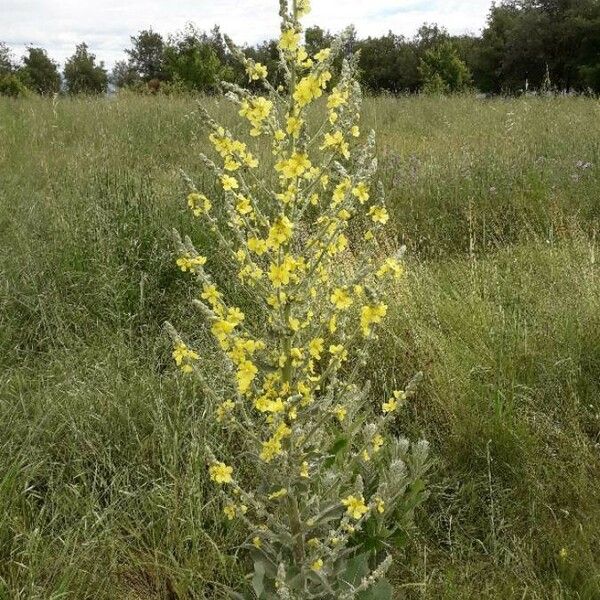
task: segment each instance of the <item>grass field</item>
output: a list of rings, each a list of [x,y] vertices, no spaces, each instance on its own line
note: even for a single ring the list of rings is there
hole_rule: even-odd
[[[408,279],[390,305],[391,315],[368,374],[376,385],[391,375],[401,382],[423,369],[424,382],[401,419],[403,433],[429,439],[436,460],[429,482],[431,496],[419,514],[416,535],[397,556],[393,573],[398,599],[600,599],[600,275],[597,238],[600,225],[600,102],[582,98],[533,98],[481,101],[470,97],[450,98],[369,98],[364,107],[364,124],[377,130],[381,177],[388,191],[392,237],[408,246]],[[180,168],[214,192],[196,155],[207,145],[191,99],[123,97],[112,100],[0,101],[0,600],[139,600],[220,598],[215,581],[236,582],[244,571],[239,561],[218,550],[235,544],[241,535],[212,502],[202,449],[214,432],[204,418],[202,399],[193,385],[176,374],[162,325],[168,319],[202,342],[207,331],[189,304],[192,291],[174,265],[170,229],[191,232],[200,249],[212,241],[186,213]],[[231,112],[212,98],[202,101],[224,121],[234,123]],[[207,370],[216,376],[217,367],[208,357]]]

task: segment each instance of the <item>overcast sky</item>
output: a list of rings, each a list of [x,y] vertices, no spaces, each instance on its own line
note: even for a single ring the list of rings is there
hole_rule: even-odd
[[[41,46],[47,49],[51,57],[60,62],[72,54],[76,44],[84,40],[94,53],[110,67],[123,56],[123,49],[129,46],[129,37],[142,29],[151,28],[163,34],[175,32],[191,21],[202,29],[210,29],[216,23],[238,43],[253,43],[277,36],[278,31],[277,0],[9,0],[0,0],[0,41],[5,41],[19,58],[27,45]],[[312,0],[313,10],[306,22],[336,32],[351,24],[355,25],[360,36],[385,34],[391,29],[396,33],[412,36],[423,22],[436,23],[444,26],[452,33],[478,33],[483,26],[492,0]]]

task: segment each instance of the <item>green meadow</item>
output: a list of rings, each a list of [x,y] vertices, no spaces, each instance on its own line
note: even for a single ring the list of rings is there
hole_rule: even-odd
[[[193,289],[174,263],[171,229],[189,233],[199,249],[209,250],[214,240],[186,210],[182,169],[218,201],[218,190],[197,155],[208,146],[195,98],[145,97],[123,94],[111,99],[0,99],[0,600],[177,600],[222,598],[218,581],[235,585],[246,570],[233,551],[243,532],[223,517],[207,475],[203,446],[236,443],[216,436],[196,383],[175,370],[163,322],[172,322],[200,346],[207,375],[218,384],[220,369],[204,320],[190,305]],[[446,98],[370,98],[365,102],[362,128],[376,130],[380,176],[387,191],[389,246],[407,245],[407,275],[390,300],[389,316],[364,376],[373,382],[373,403],[387,380],[406,382],[419,370],[425,376],[398,421],[398,434],[429,440],[435,461],[428,476],[429,498],[416,514],[416,529],[396,552],[392,576],[397,599],[600,599],[600,277],[598,240],[600,225],[600,102],[594,98],[563,97],[482,100],[467,96]],[[237,132],[236,115],[223,101],[203,97],[199,102]],[[235,296],[235,279],[224,264],[215,268],[219,284]],[[270,151],[266,146],[255,153],[267,161]]]

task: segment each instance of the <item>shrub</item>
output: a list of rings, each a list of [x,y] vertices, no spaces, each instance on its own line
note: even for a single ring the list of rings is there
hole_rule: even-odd
[[[450,41],[446,40],[426,52],[421,60],[419,68],[423,82],[423,92],[436,94],[443,93],[455,93],[467,90],[471,84],[471,74],[466,64],[461,60],[455,47]]]
[[[8,75],[0,76],[0,96],[21,97],[28,95],[28,89],[18,76],[9,73]]]
[[[202,157],[224,191],[222,207],[198,190],[190,177],[189,209],[212,231],[222,248],[210,258],[201,255],[188,239],[175,234],[180,269],[193,275],[199,286],[199,299],[194,302],[208,321],[220,352],[226,384],[212,384],[199,356],[171,325],[167,326],[174,343],[173,358],[182,371],[197,378],[223,437],[206,449],[208,472],[221,502],[225,521],[238,520],[247,534],[242,546],[255,565],[251,579],[254,598],[283,598],[390,599],[391,589],[384,576],[391,563],[391,548],[405,539],[414,509],[424,497],[422,478],[427,466],[427,443],[411,443],[390,433],[402,404],[413,393],[417,378],[382,398],[373,398],[363,375],[387,309],[385,294],[403,275],[402,248],[390,256],[383,253],[381,232],[388,220],[382,185],[375,185],[374,132],[362,138],[358,124],[361,101],[354,57],[345,60],[337,83],[331,88],[331,67],[345,44],[344,34],[311,58],[302,44],[300,17],[308,11],[307,0],[281,1],[282,32],[279,42],[281,68],[286,75],[286,86],[275,89],[267,80],[267,69],[230,44],[231,52],[242,61],[250,82],[262,82],[266,95],[255,95],[233,84],[226,85],[228,98],[239,106],[239,115],[249,123],[251,138],[269,138],[275,158],[275,187],[256,174],[259,162],[246,143],[203,113],[218,160]],[[251,292],[253,317],[245,313],[214,283],[215,266],[227,256],[237,273],[239,287]],[[307,124],[309,107],[326,94],[327,115],[316,129]],[[237,598],[252,597],[250,589],[230,593]],[[235,436],[236,450],[228,450],[225,440]]]

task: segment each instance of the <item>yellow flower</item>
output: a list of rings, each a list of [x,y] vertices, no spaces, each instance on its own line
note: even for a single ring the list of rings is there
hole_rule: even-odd
[[[324,339],[319,337],[320,338],[314,338],[309,342],[308,347],[310,356],[320,361],[321,356],[321,352],[323,352],[324,346]]]
[[[201,194],[197,193],[190,193],[187,198],[188,207],[191,209],[193,214],[197,217],[204,213],[208,213],[211,209],[212,205],[209,199],[205,196]]]
[[[253,546],[259,549],[262,547],[262,541],[260,537],[259,536],[255,536],[252,541]]]
[[[287,495],[287,489],[285,488],[281,488],[281,489],[275,492],[270,494],[268,497],[269,500],[277,499]]]
[[[292,28],[288,28],[283,31],[279,40],[279,48],[284,51],[287,51],[291,53],[295,52],[297,50],[300,38],[300,33]]]
[[[347,410],[342,404],[338,404],[333,408],[333,412],[340,423],[344,421],[347,415]]]
[[[389,401],[383,403],[382,406],[382,411],[385,415],[386,414],[393,412],[397,409],[398,405],[398,401],[393,398],[391,398],[387,400]]]
[[[290,284],[290,275],[289,268],[284,264],[279,265],[275,264],[271,264],[269,269],[268,276],[274,288],[278,288]]]
[[[296,138],[298,137],[301,131],[302,126],[304,122],[299,116],[291,115],[287,117],[287,123],[286,130],[288,134]]]
[[[247,242],[248,248],[251,252],[253,252],[259,256],[263,254],[267,251],[267,244],[266,240],[259,239],[252,237],[254,238],[249,238]]]
[[[245,316],[243,312],[239,308],[235,307],[228,308],[227,317],[227,321],[235,327],[244,320]]]
[[[284,215],[277,219],[277,220],[270,228],[267,242],[269,246],[274,249],[278,249],[282,245],[286,243],[291,239],[293,232],[293,223]]]
[[[203,266],[207,261],[206,257],[200,256],[193,257],[188,254],[177,259],[176,263],[180,268],[184,272],[189,271],[193,271],[195,267],[199,266]]]
[[[345,349],[343,345],[339,344],[340,345],[330,345],[329,351],[334,357],[338,358],[341,362],[347,360],[348,354],[347,350]]]
[[[352,305],[353,301],[350,295],[346,289],[342,288],[336,288],[331,295],[330,299],[332,304],[339,310],[344,310],[348,308]]]
[[[232,476],[233,468],[221,462],[218,462],[210,466],[209,471],[209,475],[211,480],[219,484],[224,484],[232,482]]]
[[[374,222],[384,225],[389,221],[389,215],[385,207],[381,206],[372,206],[369,211],[369,215]]]
[[[236,377],[238,385],[238,389],[241,394],[246,393],[249,389],[258,371],[257,367],[250,361],[246,360],[240,364],[237,372]]]
[[[251,81],[254,81],[262,79],[266,79],[268,74],[267,67],[260,63],[249,63],[246,68],[246,71]]]
[[[369,509],[365,504],[364,499],[362,495],[358,497],[351,495],[346,498],[342,500],[342,504],[347,507],[347,511],[348,515],[357,520],[361,519],[363,515],[367,513]]]
[[[221,297],[221,293],[217,291],[216,285],[208,284],[204,284],[203,289],[203,293],[201,294],[201,298],[208,301],[214,308],[219,302]]]
[[[300,17],[304,16],[310,12],[311,8],[310,0],[297,0],[296,8],[298,17]]]
[[[281,441],[274,438],[270,438],[270,439],[262,443],[262,449],[260,455],[261,460],[268,463],[274,458],[278,456],[282,452],[282,448]]]
[[[359,201],[362,204],[368,200],[370,196],[369,195],[369,190],[365,182],[359,182],[356,187],[352,188],[352,193]]]
[[[361,319],[360,319],[363,335],[367,336],[371,333],[371,325],[380,323],[387,312],[387,306],[383,303],[377,303],[379,304],[363,306],[361,310]]]
[[[172,354],[177,366],[179,366],[184,373],[192,373],[193,368],[189,361],[198,360],[199,356],[197,353],[189,349],[182,341],[175,342],[175,345]]]
[[[244,165],[250,168],[257,168],[259,163],[257,159],[253,157],[253,155],[249,153],[245,153],[242,158],[243,158],[243,161]]]
[[[335,333],[337,329],[337,319],[336,315],[333,315],[329,321],[328,326],[330,333]]]
[[[349,95],[347,90],[342,91],[342,90],[335,88],[329,96],[327,102],[327,106],[329,110],[333,110],[341,106],[346,104],[348,99]]]
[[[385,511],[385,503],[383,499],[379,497],[376,497],[375,500],[376,509],[379,514],[383,514]]]
[[[224,165],[224,169],[230,171],[234,171],[238,170],[241,166],[241,163],[228,156],[225,160]]]
[[[317,80],[319,85],[322,89],[326,89],[327,83],[332,80],[332,75],[328,70],[321,72],[318,76]]]
[[[318,79],[312,75],[308,75],[299,81],[294,92],[294,98],[300,108],[301,108],[307,105],[315,99],[321,97],[322,91],[320,83]]]
[[[225,191],[229,191],[240,188],[238,182],[235,178],[225,174],[220,177],[222,186]]]
[[[334,190],[332,197],[332,203],[336,206],[342,203],[351,187],[351,183],[350,179],[346,178],[337,185]]]
[[[339,129],[332,134],[330,133],[325,133],[323,145],[319,148],[322,150],[328,149],[330,148],[342,154],[347,160],[350,156],[349,147],[347,142],[345,140],[343,134]]]
[[[379,452],[384,443],[384,439],[380,434],[376,434],[371,441],[373,449],[374,454],[375,453]]]
[[[237,201],[236,208],[237,212],[243,215],[249,214],[254,210],[248,198],[241,194],[238,194],[237,197],[238,203]]]
[[[395,278],[398,279],[402,277],[404,273],[404,269],[401,263],[396,259],[390,256],[383,264],[378,270],[376,274],[379,279],[383,277],[388,273],[392,273]]]
[[[235,518],[236,514],[236,509],[234,505],[229,504],[224,507],[223,511],[229,520],[233,520]]]
[[[256,98],[242,100],[241,108],[239,112],[240,116],[246,117],[252,126],[250,133],[253,136],[259,136],[262,132],[263,123],[269,116],[273,107],[273,103],[269,100],[263,97],[258,97]]]
[[[300,477],[304,478],[308,478],[309,476],[309,465],[307,461],[303,461],[303,462],[300,469]]]
[[[324,564],[322,559],[320,558],[316,560],[311,564],[311,569],[317,572],[320,572],[323,568]]]
[[[360,130],[358,126],[357,125],[353,125],[351,129],[351,135],[354,137],[359,137],[360,135]]]
[[[216,338],[223,344],[228,336],[230,335],[235,327],[236,325],[224,319],[218,319],[212,324],[211,331]]]
[[[327,61],[331,54],[331,50],[330,48],[326,48],[319,51],[319,52],[315,54],[315,60],[316,60],[321,63]]]
[[[311,168],[311,162],[306,154],[295,152],[289,159],[280,161],[275,165],[275,169],[279,172],[284,179],[293,179],[299,177],[304,174],[307,170]]]
[[[235,403],[231,400],[226,400],[220,404],[216,411],[217,415],[217,421],[222,422],[230,417],[235,408]]]

